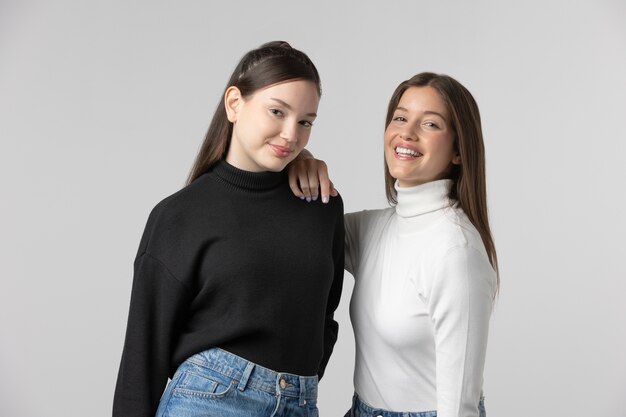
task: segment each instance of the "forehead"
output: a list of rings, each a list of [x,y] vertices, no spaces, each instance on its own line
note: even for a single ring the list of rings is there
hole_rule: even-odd
[[[404,92],[400,99],[398,106],[403,108],[410,112],[422,113],[427,112],[436,112],[448,119],[448,113],[446,105],[439,93],[435,88],[428,86],[422,87],[411,87]]]
[[[315,99],[319,100],[319,97],[316,86],[313,82],[306,80],[293,80],[270,85],[254,92],[253,96],[268,97],[288,97],[299,98],[307,100],[311,99]]]
[[[315,116],[319,105],[320,98],[315,83],[305,80],[295,80],[274,84],[258,90],[243,100],[250,102],[256,108],[261,108],[268,105],[280,105],[285,107],[289,110],[297,113]]]

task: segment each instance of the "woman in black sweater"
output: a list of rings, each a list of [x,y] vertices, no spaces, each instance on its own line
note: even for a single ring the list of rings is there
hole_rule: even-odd
[[[113,416],[125,417],[217,415],[222,416],[316,416],[317,380],[322,376],[337,337],[338,326],[332,317],[340,299],[343,275],[343,207],[340,199],[333,199],[330,204],[306,204],[292,197],[284,170],[307,143],[321,93],[318,71],[308,57],[285,42],[271,42],[245,54],[233,73],[210,126],[185,188],[160,202],[151,212],[137,254],[126,338],[114,397]],[[163,393],[169,376],[172,380]]]

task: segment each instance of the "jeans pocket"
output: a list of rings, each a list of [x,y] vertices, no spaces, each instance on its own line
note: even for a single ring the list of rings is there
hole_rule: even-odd
[[[191,370],[184,371],[173,390],[173,395],[178,396],[189,396],[199,398],[220,398],[229,394],[236,383],[232,379],[220,374],[205,368],[197,371]]]
[[[167,385],[163,393],[159,402],[159,405],[157,410],[156,417],[163,417],[165,414],[170,400],[172,396],[172,391],[178,382],[182,374],[182,372],[179,368],[174,375]]]

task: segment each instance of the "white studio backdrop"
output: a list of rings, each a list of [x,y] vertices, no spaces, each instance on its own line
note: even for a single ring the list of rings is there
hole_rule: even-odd
[[[501,265],[502,291],[493,316],[485,377],[488,416],[626,416],[626,301],[626,221],[623,212],[626,153],[626,3],[622,1],[355,1],[279,2],[0,0],[0,371],[0,416],[12,417],[109,416],[125,329],[132,278],[132,263],[148,213],[156,203],[182,186],[228,77],[243,52],[279,38],[308,53],[320,70],[324,92],[309,148],[327,162],[348,211],[384,207],[382,135],[386,104],[396,84],[418,72],[432,71],[450,74],[470,89],[481,107],[487,153],[490,214]],[[351,401],[354,343],[347,312],[353,278],[346,274],[343,298],[337,316],[341,326],[339,341],[320,387],[320,415],[342,416]]]

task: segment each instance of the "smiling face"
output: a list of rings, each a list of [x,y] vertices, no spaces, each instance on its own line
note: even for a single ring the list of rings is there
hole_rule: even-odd
[[[228,119],[234,126],[226,161],[230,164],[240,169],[253,172],[272,171],[277,172],[282,170],[295,158],[308,142],[312,124],[316,117],[319,99],[316,85],[310,81],[298,80],[277,84],[264,88],[245,98],[236,87],[228,88],[225,95],[225,103]]]
[[[423,87],[410,87],[403,94],[385,131],[384,140],[384,146],[385,158],[390,175],[397,180],[400,187],[410,187],[440,179],[447,178],[453,164],[460,164],[460,157],[454,149],[454,134],[447,109],[437,90],[429,86]]]

